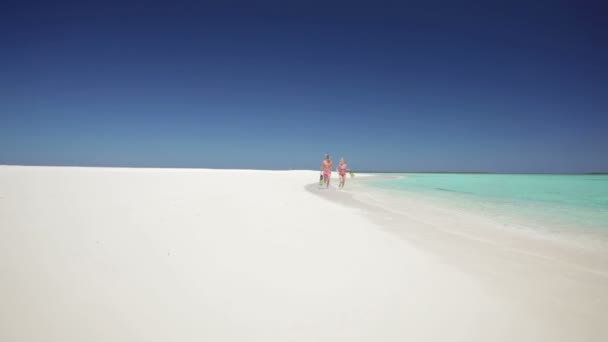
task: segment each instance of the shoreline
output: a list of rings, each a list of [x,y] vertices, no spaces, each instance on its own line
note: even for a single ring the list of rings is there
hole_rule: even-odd
[[[404,197],[397,191],[382,189],[376,189],[360,184],[355,184],[353,189],[339,190],[334,188],[327,192],[319,190],[318,184],[310,184],[305,187],[307,191],[331,201],[360,210],[366,214],[369,219],[393,232],[399,232],[403,222],[408,221],[425,225],[439,232],[474,241],[504,246],[520,253],[536,256],[540,258],[560,260],[577,265],[577,262],[569,262],[568,258],[575,258],[585,255],[599,258],[594,263],[597,269],[587,267],[583,265],[577,266],[590,272],[608,277],[608,251],[574,243],[570,243],[567,236],[552,237],[544,233],[530,229],[524,231],[514,229],[510,227],[503,228],[500,223],[490,217],[467,210],[448,206],[442,201],[432,202],[427,199],[421,200],[411,193]],[[533,251],[543,247],[547,255]],[[551,254],[568,256],[562,259],[552,257]],[[386,177],[369,176],[379,180]],[[590,261],[586,259],[579,263],[584,264]],[[408,205],[413,207],[408,210]]]
[[[466,215],[485,220],[486,226],[524,237],[541,240],[547,240],[551,243],[562,244],[567,248],[595,251],[608,251],[608,236],[600,223],[578,225],[571,219],[565,224],[562,219],[552,218],[552,221],[536,216],[529,210],[523,213],[510,210],[504,203],[500,203],[501,199],[488,198],[487,202],[493,203],[488,206],[478,207],[483,198],[474,195],[464,198],[451,195],[451,197],[439,196],[430,192],[407,191],[369,185],[364,182],[357,182],[359,194],[369,194],[375,200],[380,200],[379,206],[388,206],[399,211],[397,204],[402,206],[407,205],[408,201],[428,207],[438,207],[455,215]],[[390,179],[396,179],[394,176],[373,175],[372,179],[367,177],[366,181],[372,181]],[[540,211],[545,207],[538,207]]]
[[[531,314],[530,319],[551,326],[570,326],[573,340],[595,341],[600,336],[608,336],[608,332],[603,324],[604,308],[608,306],[608,256],[607,250],[587,249],[558,240],[552,240],[540,233],[536,236],[527,232],[499,228],[494,221],[482,215],[477,215],[417,199],[413,196],[402,197],[383,190],[374,189],[351,182],[352,187],[345,191],[319,191],[315,184],[306,185],[306,190],[324,199],[360,210],[370,220],[389,233],[441,258],[445,263],[455,267],[476,279],[486,290],[509,302],[518,303],[522,315]],[[590,333],[589,339],[583,338],[584,333]],[[599,334],[593,338],[593,331]]]

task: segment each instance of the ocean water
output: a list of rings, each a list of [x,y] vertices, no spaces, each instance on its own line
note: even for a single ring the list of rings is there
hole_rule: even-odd
[[[608,237],[608,175],[535,175],[513,174],[397,174],[385,179],[371,181],[367,184],[377,188],[393,190],[399,193],[415,195],[428,200],[442,201],[450,205],[491,216],[500,221],[524,225],[533,229],[543,229],[550,231],[579,232],[605,238]]]

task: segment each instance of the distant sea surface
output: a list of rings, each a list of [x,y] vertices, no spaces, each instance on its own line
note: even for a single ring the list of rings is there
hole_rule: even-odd
[[[539,175],[509,174],[428,174],[390,174],[390,178],[371,181],[367,184],[377,188],[393,190],[393,193],[415,195],[429,200],[445,202],[457,207],[489,215],[501,221],[522,224],[529,228],[555,232],[579,233],[602,239],[608,239],[608,175]]]

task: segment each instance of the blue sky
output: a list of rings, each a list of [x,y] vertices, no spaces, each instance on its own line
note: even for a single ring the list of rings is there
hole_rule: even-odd
[[[478,2],[429,1],[425,2],[293,2],[198,2],[25,2],[9,2],[0,14],[0,164],[247,168],[281,169],[294,168],[317,169],[324,152],[346,157],[353,169],[396,171],[584,172],[608,171],[608,43],[607,6],[598,1]]]

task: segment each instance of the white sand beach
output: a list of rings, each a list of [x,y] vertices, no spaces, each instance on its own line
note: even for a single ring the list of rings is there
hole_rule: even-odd
[[[483,230],[483,220],[465,217],[438,216],[436,211],[411,202],[407,216],[380,211],[363,195],[354,197],[356,180],[347,180],[347,191],[317,189],[318,171],[284,171],[44,167],[0,166],[0,341],[494,341],[608,341],[608,276],[602,255],[570,254],[539,241]]]

